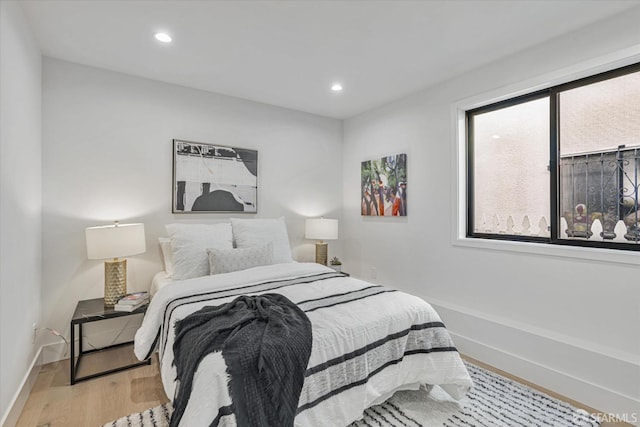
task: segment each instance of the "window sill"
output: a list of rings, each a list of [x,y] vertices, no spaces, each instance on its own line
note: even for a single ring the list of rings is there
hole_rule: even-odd
[[[565,258],[594,261],[608,263],[615,263],[640,266],[640,252],[617,250],[568,246],[540,243],[510,241],[460,237],[456,237],[453,242],[454,246],[520,253],[548,256],[556,258]]]

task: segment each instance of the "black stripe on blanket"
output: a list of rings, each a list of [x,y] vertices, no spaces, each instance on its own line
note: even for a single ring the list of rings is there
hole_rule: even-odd
[[[392,334],[390,334],[385,337],[364,346],[351,352],[335,358],[323,363],[307,369],[305,376],[310,376],[315,374],[330,367],[362,355],[392,340],[407,336],[412,331],[423,330],[433,328],[446,328],[442,322],[429,322],[427,323],[413,325],[409,328]]]
[[[314,302],[325,300],[331,298],[339,297],[351,294],[355,292],[359,292],[367,290],[373,288],[382,288],[382,286],[378,285],[371,285],[373,286],[368,286],[363,288],[342,293],[325,296],[312,299],[305,300],[297,302],[298,305],[301,305]]]
[[[303,304],[297,303],[304,312],[307,313],[324,308],[334,307],[337,305],[345,304],[389,292],[398,292],[394,289],[387,289],[380,286],[369,287],[341,294],[329,295],[315,301],[311,301]]]

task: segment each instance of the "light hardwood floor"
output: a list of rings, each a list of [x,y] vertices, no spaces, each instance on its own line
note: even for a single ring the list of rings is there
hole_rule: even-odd
[[[161,384],[157,360],[154,355],[153,364],[82,382],[70,387],[69,372],[69,359],[43,366],[16,427],[98,427],[103,424],[134,412],[139,412],[148,408],[159,405],[168,401]],[[465,357],[470,362],[527,385],[593,413],[598,411],[542,388],[471,358]],[[631,426],[625,423],[603,423],[603,427]],[[104,360],[94,359],[84,367],[91,368],[91,362],[103,366]],[[110,355],[110,362],[119,357]],[[124,347],[122,352],[132,351]],[[121,360],[126,360],[126,356],[121,356]]]
[[[17,427],[98,427],[103,424],[134,412],[139,412],[168,401],[161,383],[157,360],[154,355],[152,364],[77,383],[71,387],[69,375],[70,368],[68,359],[43,366],[17,423]],[[127,351],[126,347],[121,351]]]

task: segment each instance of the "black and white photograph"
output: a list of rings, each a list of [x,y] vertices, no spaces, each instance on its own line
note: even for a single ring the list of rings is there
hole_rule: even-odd
[[[177,140],[173,140],[173,213],[247,212],[252,213],[257,213],[257,173],[258,151],[254,150],[228,146]]]

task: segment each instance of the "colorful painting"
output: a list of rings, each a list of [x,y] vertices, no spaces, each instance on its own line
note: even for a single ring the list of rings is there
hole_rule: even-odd
[[[407,154],[398,154],[380,158],[380,159],[364,161],[361,165],[361,216],[407,216]]]
[[[247,212],[252,213],[257,213],[257,163],[258,151],[214,144],[199,143],[179,140],[173,140],[173,213]]]

